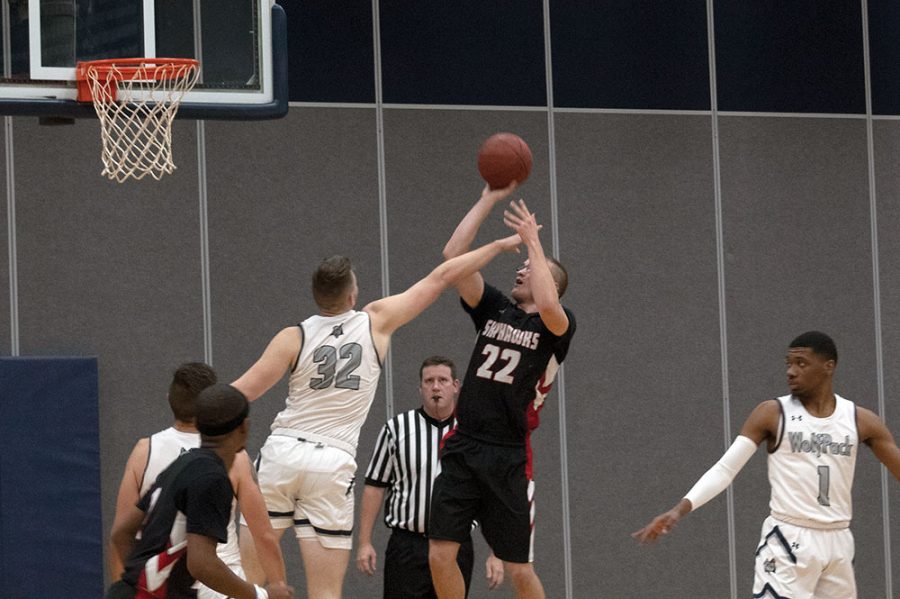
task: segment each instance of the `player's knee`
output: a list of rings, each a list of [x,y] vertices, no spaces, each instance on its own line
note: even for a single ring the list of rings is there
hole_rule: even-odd
[[[456,555],[459,548],[458,544],[447,541],[436,541],[432,540],[429,544],[429,564],[432,570],[438,569],[442,570],[456,563]]]
[[[514,588],[527,588],[533,583],[537,576],[531,563],[522,564],[516,563],[505,562],[506,571]]]

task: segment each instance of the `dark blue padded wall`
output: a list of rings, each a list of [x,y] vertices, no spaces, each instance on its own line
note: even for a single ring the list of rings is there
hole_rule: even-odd
[[[0,565],[0,595],[7,599],[43,597],[99,597],[103,590],[98,391],[98,371],[96,358],[0,358]]]

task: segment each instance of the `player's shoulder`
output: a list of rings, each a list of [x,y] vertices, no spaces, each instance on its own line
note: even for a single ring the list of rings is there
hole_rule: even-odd
[[[767,424],[777,426],[784,412],[784,397],[776,397],[762,400],[756,406],[751,414],[750,418],[756,418],[763,421]]]

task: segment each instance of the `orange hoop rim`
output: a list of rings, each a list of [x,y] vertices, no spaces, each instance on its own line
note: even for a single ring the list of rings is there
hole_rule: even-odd
[[[158,81],[182,78],[193,68],[199,68],[199,60],[189,58],[145,57],[125,58],[104,59],[89,61],[79,61],[76,65],[75,77],[78,91],[77,101],[82,102],[90,102],[94,100],[89,79],[89,73],[94,73],[97,79],[105,86],[109,86],[111,82],[120,80],[125,81],[133,80],[140,73],[148,80]],[[113,100],[116,95],[112,93]]]

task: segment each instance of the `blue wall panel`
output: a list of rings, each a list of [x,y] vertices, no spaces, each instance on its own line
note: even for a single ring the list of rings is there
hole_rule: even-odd
[[[288,23],[289,82],[289,100],[294,101],[353,103],[374,103],[374,58],[372,12],[371,0],[343,0],[339,3],[329,0],[317,0],[289,1],[283,0],[279,3],[285,10]]]
[[[865,105],[861,5],[858,0],[794,0],[787,2],[776,0],[720,0],[715,3],[715,27],[718,109],[728,111],[755,111],[817,113],[865,113]]]
[[[98,372],[96,358],[1,358],[0,363],[0,565],[0,595],[6,599],[31,598],[100,597],[103,590],[98,391]]]
[[[581,108],[665,109],[708,110],[710,105],[706,5],[705,0],[610,0],[603,2],[551,2],[551,13],[554,93],[554,106]]]
[[[381,5],[382,61],[384,101],[389,103],[542,106],[546,104],[542,1],[538,0],[456,0],[450,3],[431,0],[382,0]]]

